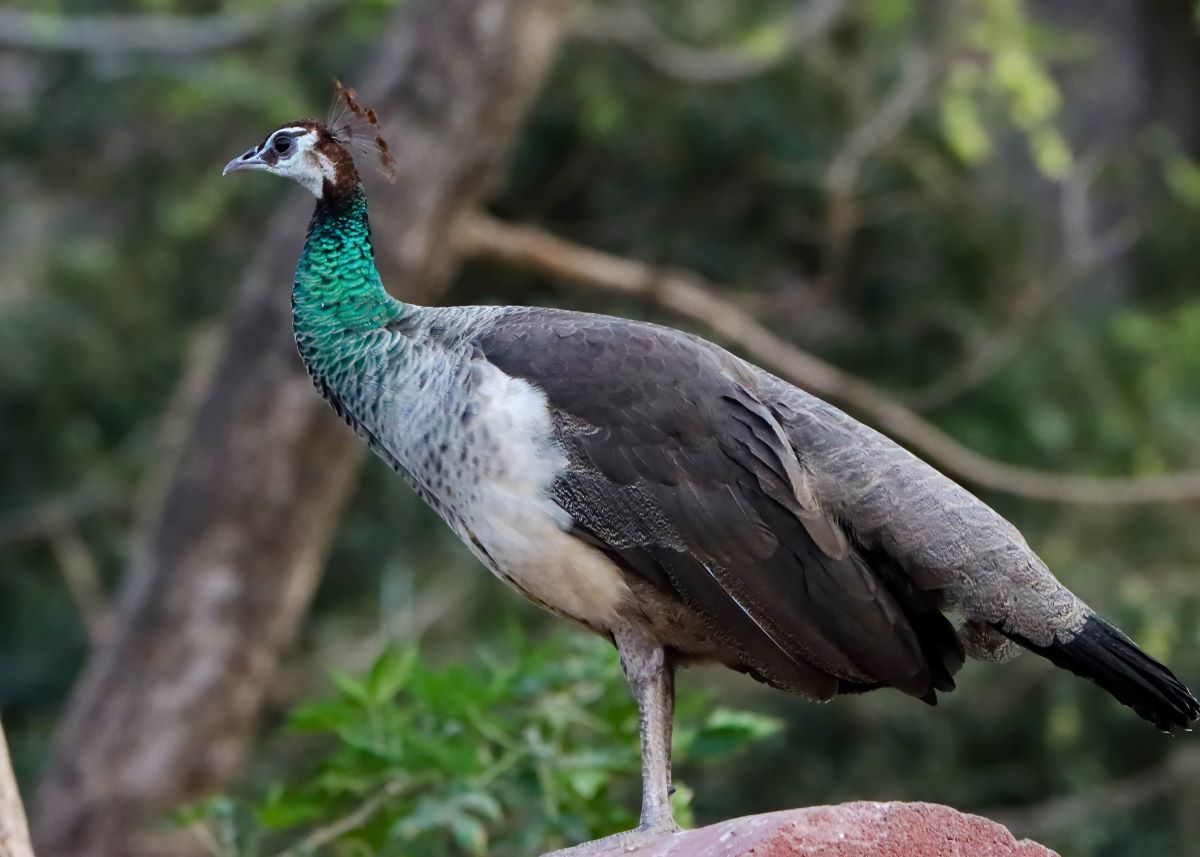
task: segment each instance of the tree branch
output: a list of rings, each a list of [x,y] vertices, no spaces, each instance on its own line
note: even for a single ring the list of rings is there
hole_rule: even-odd
[[[570,33],[577,39],[621,46],[631,51],[656,72],[674,80],[691,84],[718,84],[735,82],[770,70],[796,54],[801,48],[826,34],[835,26],[848,6],[847,0],[814,0],[807,4],[801,4],[774,26],[784,31],[784,38],[776,49],[762,53],[739,48],[701,48],[680,43],[665,34],[642,8],[630,5],[614,8],[591,8],[575,22]]]
[[[99,568],[94,556],[69,516],[50,512],[47,516],[46,527],[48,544],[60,569],[71,597],[87,630],[93,648],[99,648],[106,639],[111,626],[112,614],[102,582]]]
[[[0,547],[6,547],[28,541],[44,540],[54,532],[50,525],[56,517],[66,516],[75,522],[99,516],[124,514],[129,509],[128,499],[119,496],[107,483],[101,484],[99,480],[87,480],[81,487],[65,494],[59,498],[42,502],[26,509],[15,512],[9,517],[0,520]]]
[[[867,117],[856,126],[831,160],[824,176],[824,183],[827,194],[826,213],[822,239],[822,268],[816,279],[815,290],[820,299],[828,300],[838,289],[850,254],[852,239],[859,225],[860,217],[856,187],[863,165],[902,131],[926,100],[943,62],[924,53],[915,51],[906,56],[899,80],[872,109],[858,110]]]
[[[826,172],[825,179],[827,187],[834,191],[847,191],[854,185],[864,162],[894,139],[904,128],[924,102],[936,78],[941,62],[922,52],[913,51],[905,59],[899,80],[874,108],[867,111],[868,118],[852,130],[844,145],[837,151]]]
[[[179,56],[229,48],[258,37],[299,26],[337,7],[343,0],[307,0],[298,3],[286,2],[257,13],[224,13],[191,18],[173,15],[121,15],[117,14],[67,15],[18,9],[0,9],[0,48],[94,54],[146,53]]]
[[[1148,477],[1106,477],[1052,473],[1003,463],[971,450],[875,386],[805,352],[771,332],[758,321],[722,297],[716,287],[691,271],[660,269],[568,242],[535,228],[508,224],[480,212],[460,223],[460,238],[465,252],[493,257],[595,290],[647,299],[670,311],[708,326],[721,338],[771,370],[816,395],[833,399],[866,416],[881,430],[924,455],[937,467],[978,487],[1036,500],[1095,505],[1123,505],[1177,502],[1200,498],[1200,470]]]
[[[34,857],[22,802],[13,774],[6,741],[2,728],[0,728],[0,857]]]

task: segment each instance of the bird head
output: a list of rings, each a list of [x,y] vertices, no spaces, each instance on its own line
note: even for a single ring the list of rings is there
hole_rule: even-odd
[[[285,124],[268,134],[264,141],[230,161],[223,170],[223,175],[242,170],[259,170],[293,179],[318,197],[323,197],[342,185],[355,183],[358,179],[351,155],[333,135],[325,124],[316,120],[302,120]]]
[[[319,198],[324,198],[357,186],[359,178],[350,149],[364,144],[374,150],[389,181],[394,179],[394,161],[379,131],[379,123],[375,111],[359,106],[355,92],[336,81],[335,86],[335,104],[329,120],[304,119],[284,124],[271,132],[261,143],[229,161],[224,168],[223,175],[242,170],[263,171],[293,179]]]

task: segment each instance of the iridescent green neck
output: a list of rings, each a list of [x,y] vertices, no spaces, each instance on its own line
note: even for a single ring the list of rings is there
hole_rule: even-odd
[[[365,194],[361,186],[357,185],[352,189],[329,199],[318,200],[297,268],[293,291],[293,315],[296,338],[307,360],[313,350],[337,347],[337,341],[349,334],[359,334],[382,326],[403,316],[407,308],[385,292],[374,262]]]

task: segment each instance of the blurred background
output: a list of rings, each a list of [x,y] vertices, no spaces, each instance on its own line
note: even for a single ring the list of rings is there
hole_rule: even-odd
[[[1195,687],[1200,681],[1200,441],[1200,7],[1192,0],[801,0],[562,2],[558,0],[185,0],[18,2],[0,11],[0,706],[41,855],[521,853],[627,825],[637,804],[635,722],[612,653],[526,605],[483,570],[397,477],[367,457],[312,390],[289,341],[289,282],[311,202],[278,180],[221,180],[220,167],[283,121],[324,113],[338,74],[379,110],[400,168],[395,186],[367,175],[380,268],[394,294],[419,301],[558,305],[660,321],[708,336],[834,402],[924,456],[1006,514],[1066,583]],[[706,670],[681,677],[681,810],[700,823],[751,812],[858,799],[937,801],[990,816],[1069,855],[1200,854],[1200,746],[1160,735],[1092,686],[1027,656],[1003,665],[969,664],[936,710],[889,691],[817,706]]]

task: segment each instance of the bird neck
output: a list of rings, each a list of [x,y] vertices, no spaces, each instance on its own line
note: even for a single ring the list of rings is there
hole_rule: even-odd
[[[297,268],[292,297],[295,334],[302,353],[308,358],[306,350],[334,347],[336,341],[350,335],[361,334],[401,318],[407,311],[406,305],[390,296],[383,287],[374,259],[365,193],[361,185],[356,183],[341,193],[327,193],[318,199]]]

